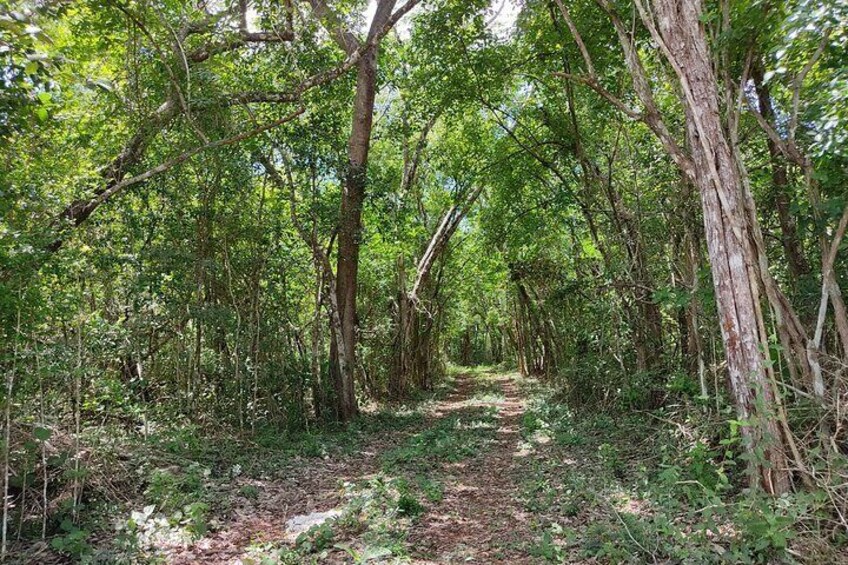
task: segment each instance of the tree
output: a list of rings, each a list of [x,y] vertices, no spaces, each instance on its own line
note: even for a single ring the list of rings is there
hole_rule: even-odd
[[[767,278],[767,264],[755,241],[758,231],[753,203],[747,194],[738,157],[726,132],[720,106],[720,91],[702,18],[703,8],[700,2],[681,2],[658,0],[649,5],[636,1],[639,17],[675,74],[685,117],[688,152],[684,150],[669,130],[659,111],[646,71],[632,35],[610,3],[604,0],[598,2],[611,21],[623,50],[635,91],[644,108],[643,113],[635,112],[600,84],[588,51],[566,7],[558,0],[558,5],[579,47],[589,74],[581,79],[632,118],[644,121],[657,136],[670,156],[681,170],[700,190],[706,243],[712,272],[730,382],[738,417],[743,422],[742,435],[749,457],[749,468],[756,482],[770,494],[782,494],[791,487],[783,433],[779,423],[774,388],[763,352],[769,349],[761,303],[761,278]],[[725,108],[732,118],[735,108]]]
[[[336,411],[338,419],[346,421],[354,417],[358,411],[355,390],[357,327],[357,293],[363,207],[367,188],[367,169],[375,104],[379,41],[402,16],[414,7],[418,0],[410,0],[396,12],[392,13],[397,0],[379,0],[363,45],[344,25],[339,17],[321,0],[310,0],[313,11],[321,20],[326,30],[341,48],[350,55],[363,50],[357,66],[357,75],[350,137],[348,143],[348,161],[343,176],[343,188],[339,213],[338,244],[335,292],[341,327],[339,336],[334,331],[331,343],[336,399]]]

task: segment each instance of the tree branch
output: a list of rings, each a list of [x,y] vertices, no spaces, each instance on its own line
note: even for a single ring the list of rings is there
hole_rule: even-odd
[[[144,172],[114,183],[98,193],[91,199],[86,201],[84,209],[88,211],[86,218],[98,207],[104,202],[127,187],[143,182],[164,172],[200,153],[212,149],[234,144],[279,126],[292,120],[305,112],[305,108],[302,107],[283,117],[248,131],[226,138],[207,143],[184,152]],[[60,236],[49,245],[48,250],[57,251],[65,240]],[[70,216],[76,226],[82,221]]]
[[[625,27],[621,19],[607,0],[595,0],[610,19],[615,29],[625,56],[625,61],[630,72],[634,90],[645,109],[644,113],[637,112],[628,107],[625,102],[607,90],[600,84],[588,50],[569,12],[561,0],[555,0],[578,47],[586,65],[589,76],[580,76],[567,73],[553,73],[557,76],[571,79],[588,86],[631,119],[643,122],[653,131],[675,163],[687,176],[694,177],[694,166],[690,157],[683,151],[666,126],[659,111],[642,62],[633,44],[632,38]]]
[[[313,13],[320,22],[322,26],[341,49],[350,55],[360,48],[360,41],[353,33],[349,31],[342,18],[334,11],[327,4],[324,0],[308,0]]]
[[[789,131],[789,139],[794,143],[798,122],[798,118],[800,102],[800,91],[803,85],[805,78],[812,69],[823,53],[827,45],[832,29],[828,28],[824,32],[821,40],[816,50],[810,59],[801,71],[796,76],[793,82],[792,103],[792,111],[790,116]]]

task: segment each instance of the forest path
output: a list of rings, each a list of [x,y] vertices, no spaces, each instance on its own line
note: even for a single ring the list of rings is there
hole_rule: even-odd
[[[415,563],[530,563],[526,547],[531,542],[530,524],[519,495],[525,453],[520,432],[520,420],[525,408],[525,402],[513,378],[509,375],[496,374],[480,377],[461,375],[455,393],[436,407],[439,418],[456,417],[475,426],[474,412],[481,408],[493,417],[494,436],[489,438],[487,449],[477,457],[446,465],[439,472],[445,484],[444,498],[437,507],[423,516],[411,529],[409,540]]]
[[[265,481],[243,479],[242,490],[249,485],[260,492],[253,500],[242,498],[216,530],[189,547],[171,552],[166,562],[174,564],[206,563],[223,564],[298,563],[532,563],[527,551],[532,539],[529,517],[523,509],[520,492],[527,452],[519,430],[526,403],[512,374],[469,372],[457,376],[452,391],[443,399],[420,406],[420,418],[400,418],[385,429],[370,431],[356,451],[340,457],[312,458],[295,462],[280,477]],[[286,526],[292,519],[300,520],[316,513],[332,513],[328,527],[319,525],[300,539]]]

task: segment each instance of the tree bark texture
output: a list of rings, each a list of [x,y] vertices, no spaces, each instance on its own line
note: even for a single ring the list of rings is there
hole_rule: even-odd
[[[774,412],[775,392],[767,375],[762,349],[767,343],[762,331],[764,324],[759,302],[758,261],[745,208],[743,179],[724,131],[719,106],[718,87],[701,18],[702,10],[700,1],[654,0],[653,5],[658,33],[663,48],[681,83],[686,114],[686,130],[694,164],[694,180],[701,194],[706,241],[718,304],[718,310],[731,384],[744,443],[751,456],[750,470],[764,490],[777,495],[790,490],[790,479],[780,428]],[[648,15],[646,24],[653,27]]]
[[[341,323],[341,338],[344,342],[345,348],[335,347],[337,354],[345,356],[344,363],[338,363],[339,369],[335,373],[337,397],[337,415],[343,422],[355,417],[358,410],[355,394],[355,384],[357,325],[356,305],[362,224],[361,219],[367,184],[367,165],[373,121],[373,115],[376,92],[376,80],[378,45],[367,48],[357,65],[357,77],[351,133],[349,140],[347,169],[345,176],[340,208],[336,281],[337,301]],[[396,0],[382,0],[378,4],[368,35],[369,43],[389,20]]]

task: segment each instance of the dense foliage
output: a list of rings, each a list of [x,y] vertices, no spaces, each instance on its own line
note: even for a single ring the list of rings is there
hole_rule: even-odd
[[[518,4],[477,0],[341,1],[21,0],[0,11],[0,365],[3,374],[4,556],[50,537],[54,551],[83,559],[92,530],[114,532],[101,518],[136,509],[132,520],[152,523],[154,508],[136,512],[143,499],[195,537],[205,535],[211,513],[208,468],[221,477],[250,464],[228,450],[255,449],[270,467],[284,454],[315,452],[316,429],[341,446],[360,430],[381,430],[375,406],[400,405],[440,389],[453,365],[513,368],[534,385],[534,402],[522,421],[522,435],[549,430],[559,448],[589,442],[603,472],[638,476],[661,510],[648,522],[599,524],[592,555],[610,560],[747,561],[838,554],[848,535],[848,320],[841,290],[848,285],[844,234],[848,220],[848,5],[838,1],[525,0]],[[350,495],[355,515],[387,508],[406,517],[424,512],[411,491],[438,498],[427,478],[426,462],[472,457],[488,437],[448,420],[382,456],[386,472],[408,472],[418,486],[376,484]],[[662,446],[662,467],[619,461],[625,430],[603,419],[642,417],[671,430],[651,440]],[[587,472],[569,487],[549,485],[536,468],[529,505],[542,493],[577,513],[601,489]],[[715,532],[730,522],[743,525],[722,554],[707,547],[723,543],[692,511],[716,508]],[[566,536],[551,518],[535,550],[536,558],[569,560],[554,538]],[[674,520],[684,510],[700,537],[688,538]],[[324,543],[319,530],[292,563]],[[645,420],[638,420],[630,437],[644,437]]]

